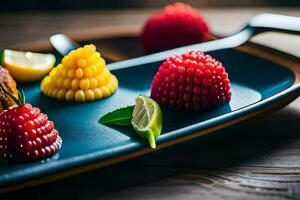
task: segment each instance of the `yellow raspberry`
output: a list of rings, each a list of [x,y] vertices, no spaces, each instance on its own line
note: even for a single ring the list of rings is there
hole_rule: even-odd
[[[106,67],[106,61],[102,58],[100,53],[96,51],[96,47],[93,45],[86,45],[84,46],[72,51],[66,56],[62,59],[62,63],[60,63],[57,67],[52,69],[48,76],[45,77],[41,83],[40,89],[44,94],[56,99],[68,101],[79,101],[77,102],[91,101],[104,98],[109,96],[114,93],[118,86],[118,82],[116,78]]]

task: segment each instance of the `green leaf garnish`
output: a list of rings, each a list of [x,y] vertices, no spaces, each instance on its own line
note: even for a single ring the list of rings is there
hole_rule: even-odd
[[[14,94],[13,94],[9,91],[7,90],[6,86],[1,83],[0,84],[0,89],[2,89],[2,91],[12,99],[17,105],[21,106],[25,104],[25,99],[26,101],[24,92],[23,89],[21,93],[18,89],[18,97],[14,96]]]
[[[5,50],[0,50],[0,65],[3,65],[4,51]]]
[[[108,113],[100,118],[99,121],[100,123],[104,124],[121,125],[131,125],[132,114],[133,112],[134,106],[127,106],[129,107],[121,108],[120,108]]]

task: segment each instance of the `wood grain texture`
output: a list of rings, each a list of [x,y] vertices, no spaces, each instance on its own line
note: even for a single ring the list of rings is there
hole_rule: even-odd
[[[300,100],[298,99],[284,109],[271,116],[252,123],[230,128],[219,132],[163,151],[124,162],[112,167],[87,173],[52,183],[38,186],[4,196],[3,199],[16,198],[26,195],[34,196],[33,199],[67,198],[80,199],[216,199],[224,200],[229,199],[300,199]],[[39,40],[46,42],[47,37],[51,34],[57,32],[70,32],[85,36],[82,31],[96,30],[101,32],[107,26],[116,26],[120,24],[132,25],[132,30],[138,31],[141,24],[151,12],[129,10],[122,12],[88,12],[46,13],[18,13],[17,15],[8,13],[1,13],[0,25],[7,28],[1,31],[0,48],[17,46],[21,43],[29,43]],[[292,9],[282,10],[266,9],[236,9],[206,9],[204,13],[211,25],[213,31],[219,34],[227,34],[236,30],[250,17],[260,12],[269,11],[295,15],[300,15],[299,10]],[[300,57],[300,37],[275,34],[266,34],[253,39],[255,41],[290,52]]]

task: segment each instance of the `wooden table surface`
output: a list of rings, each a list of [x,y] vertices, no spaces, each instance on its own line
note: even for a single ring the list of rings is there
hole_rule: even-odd
[[[249,199],[300,199],[300,98],[287,107],[268,117],[251,123],[227,129],[205,137],[155,153],[121,163],[117,165],[51,183],[12,193],[4,198],[15,198],[27,195],[34,199],[128,199]],[[145,20],[154,10],[127,10],[125,11],[78,11],[60,12],[0,13],[0,48],[12,48],[21,44],[47,40],[50,35],[58,32],[84,34],[90,32],[105,32],[107,28],[123,25],[138,31]],[[253,15],[263,12],[270,12],[294,15],[300,16],[300,9],[285,8],[225,9],[202,9],[203,13],[211,26],[212,31],[217,34],[223,35],[232,33],[237,30]],[[267,33],[254,38],[253,41],[257,42],[283,50],[300,57],[300,37],[281,34]]]

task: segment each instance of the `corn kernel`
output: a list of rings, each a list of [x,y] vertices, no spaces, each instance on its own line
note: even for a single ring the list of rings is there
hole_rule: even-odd
[[[90,48],[92,52],[95,52],[96,50],[96,46],[92,44],[88,44],[90,45],[85,45],[85,48],[87,46],[89,50]]]
[[[81,80],[80,79],[79,86],[81,89],[87,89],[91,86],[90,85],[89,79],[85,78]]]
[[[46,94],[49,90],[49,86],[50,88],[49,84],[44,84],[42,85],[41,86],[41,90],[44,91],[42,92]]]
[[[118,86],[118,80],[113,74],[112,76],[111,80],[112,78],[111,84],[114,86],[115,90]]]
[[[95,52],[95,57],[97,60],[101,58],[101,54],[99,52]]]
[[[85,90],[84,91],[85,95],[85,99],[88,101],[92,101],[96,98],[95,97],[93,90],[89,89]]]
[[[56,85],[59,87],[63,87],[64,81],[65,80],[61,77],[59,77],[56,82]]]
[[[79,69],[76,69],[76,78],[79,79],[83,77],[83,70],[81,68],[77,68]]]
[[[85,68],[87,65],[87,61],[84,59],[79,59],[77,62],[77,66],[81,68]]]
[[[52,96],[51,95],[53,89],[49,86],[48,88],[46,85],[45,89],[46,88],[45,92],[48,96]]]
[[[104,83],[102,84],[105,84],[110,80],[111,76],[110,72],[109,72],[106,68],[102,74],[104,81],[103,79]]]
[[[104,97],[106,97],[110,95],[111,93],[107,87],[105,86],[103,86],[99,89],[101,89],[103,96]]]
[[[55,76],[50,77],[51,79],[51,83],[56,83],[59,77],[59,75],[57,74],[53,75]]]
[[[65,68],[62,70],[62,75],[63,77],[67,77],[68,75],[68,70],[69,69]]]
[[[99,99],[103,98],[103,94],[100,88],[96,88],[93,90],[95,97],[95,99]]]
[[[95,55],[94,54],[90,56],[87,58],[87,61],[90,66],[91,65],[95,63],[96,63],[97,59]]]
[[[109,90],[111,93],[115,90],[115,87],[110,83],[106,85],[106,86]]]
[[[106,66],[106,63],[104,59],[102,58],[101,58],[98,60],[99,64],[100,65],[104,67]]]
[[[57,71],[57,67],[55,68],[54,68],[50,71],[49,76],[51,77],[55,75]]]
[[[75,100],[80,102],[84,102],[85,100],[85,95],[83,91],[84,90],[80,90],[80,89],[76,91],[75,94]]]
[[[90,68],[92,72],[93,75],[98,74],[98,67],[95,65],[91,65]],[[100,73],[99,72],[99,74],[100,74]]]
[[[69,59],[66,55],[64,58],[63,56],[62,63],[64,65],[66,65],[68,63]]]
[[[60,64],[56,67],[56,73],[61,72],[63,66],[64,65]]]
[[[51,90],[51,97],[56,98],[56,96],[59,90],[57,88],[53,88],[53,90]]]
[[[41,88],[45,87],[50,81],[50,77],[48,76],[47,76],[42,80],[41,84]],[[43,90],[43,89],[42,88],[42,90]]]
[[[72,89],[76,90],[77,88],[78,90],[79,84],[79,80],[78,79],[74,79],[74,81],[73,79],[71,85]]]
[[[100,86],[105,84],[104,79],[105,78],[101,75],[98,75],[96,78],[98,85]]]
[[[75,69],[72,68],[68,70],[68,77],[70,78],[74,78],[76,76],[75,73]]]
[[[93,52],[85,48],[84,47],[80,53],[82,58],[86,58],[90,56]]]
[[[90,78],[89,80],[90,84],[90,88],[93,89],[97,87],[98,85],[97,79],[95,78]]]
[[[65,98],[66,90],[64,89],[60,89],[57,93],[56,95],[57,99],[62,100]]]
[[[74,60],[70,59],[66,65],[63,66],[66,66],[68,68],[75,68],[76,66],[76,62]]]
[[[94,76],[93,75],[93,70],[92,72],[91,68],[87,67],[89,68],[85,68],[83,74],[84,72],[84,77],[87,78]]]
[[[63,87],[67,89],[73,88],[72,87],[72,80],[70,79],[65,79],[64,82]]]
[[[65,99],[68,101],[73,101],[74,97],[74,92],[75,94],[74,90],[70,89],[72,90],[68,90],[65,95]]]

